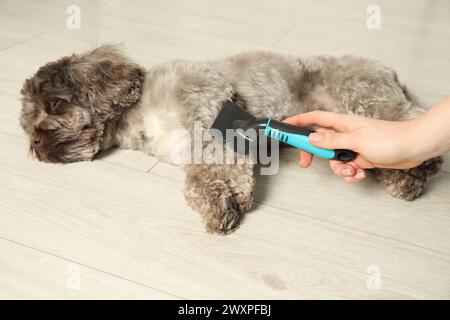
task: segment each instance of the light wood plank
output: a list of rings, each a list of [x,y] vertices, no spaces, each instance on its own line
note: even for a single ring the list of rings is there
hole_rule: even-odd
[[[346,183],[340,178],[334,176],[328,166],[327,162],[321,159],[316,159],[310,169],[301,169],[298,165],[298,152],[293,149],[282,150],[279,172],[272,176],[257,176],[256,201],[261,203],[297,214],[332,223],[384,237],[390,238],[450,254],[450,244],[447,231],[450,227],[450,201],[446,195],[450,193],[450,174],[442,173],[429,182],[426,193],[420,198],[410,202],[392,198],[387,191],[370,175],[363,183],[350,184]],[[166,177],[182,182],[184,176],[182,172],[171,165],[160,162],[149,173]],[[260,169],[256,168],[254,173],[258,174]]]
[[[449,173],[450,173],[450,153],[445,153],[447,154],[443,155],[444,161],[442,168],[443,171]]]
[[[91,49],[105,42],[124,42],[129,55],[147,67],[171,58],[208,59],[250,49],[263,49],[295,54],[351,54],[373,57],[395,68],[404,82],[428,107],[448,95],[450,47],[443,39],[448,38],[449,1],[377,1],[382,11],[382,30],[370,31],[365,28],[367,3],[344,0],[337,5],[332,1],[309,2],[293,0],[244,2],[237,0],[224,1],[178,0],[169,2],[151,1],[79,1],[82,11],[82,30],[68,30],[65,25],[67,3],[53,0],[37,3],[3,0],[0,11],[0,130],[11,135],[0,134],[0,235],[23,244],[17,246],[0,239],[0,261],[9,268],[0,268],[0,295],[7,298],[26,297],[135,297],[160,296],[158,290],[189,298],[450,298],[448,226],[449,175],[437,176],[422,199],[411,203],[391,199],[379,185],[369,179],[359,185],[348,185],[332,176],[325,162],[316,161],[310,170],[297,169],[295,152],[286,154],[278,176],[258,178],[257,207],[246,218],[241,228],[229,237],[206,236],[197,214],[187,208],[181,195],[183,172],[135,151],[116,151],[106,154],[98,161],[67,166],[42,164],[26,158],[27,146],[18,123],[20,90],[23,81],[45,63],[70,53]],[[69,260],[81,264],[88,286],[78,294],[65,292],[57,275]],[[382,274],[382,290],[368,290],[366,268],[370,265],[380,266]],[[448,160],[443,169],[450,172]]]
[[[21,153],[25,141],[9,136],[1,136],[0,180],[8,182],[2,186],[0,194],[2,218],[0,234],[16,240],[102,270],[122,276],[175,295],[187,298],[386,298],[426,298],[447,297],[450,290],[450,279],[447,271],[450,264],[449,256],[388,239],[382,238],[288,212],[261,205],[248,215],[242,227],[235,233],[227,237],[210,236],[204,233],[198,217],[184,205],[181,193],[182,186],[175,180],[140,173],[124,167],[114,167],[101,161],[63,166],[44,164],[27,159]],[[378,265],[384,274],[382,290],[368,290],[366,268],[370,265]]]
[[[118,0],[110,1],[85,1],[81,0],[76,3],[80,7],[82,15],[82,29],[112,34],[117,31],[122,35],[129,37],[136,37],[135,28],[144,25],[149,29],[157,28],[177,32],[179,38],[184,34],[195,34],[218,37],[223,39],[240,40],[247,43],[270,45],[288,28],[292,21],[285,19],[272,19],[270,7],[256,12],[250,7],[244,6],[237,2],[224,6],[222,2],[216,1],[177,1],[163,2],[154,0],[146,2],[145,6],[141,1],[128,1],[126,4]],[[13,24],[9,27],[27,31],[31,29],[35,31],[37,25],[39,31],[47,33],[63,31],[66,27],[66,9],[69,4],[64,2],[47,0],[45,6],[34,3],[19,3],[12,1],[4,1],[6,6],[14,5],[15,10],[10,10],[7,17]],[[19,21],[32,18],[35,24],[20,25]],[[146,32],[144,28],[143,33],[138,35],[145,38]]]
[[[398,72],[400,80],[408,85],[411,92],[418,96],[424,105],[428,107],[440,101],[449,94],[448,85],[450,81],[450,49],[447,43],[441,40],[450,38],[450,30],[448,23],[450,16],[450,1],[415,1],[414,4],[400,1],[379,1],[375,4],[381,9],[381,30],[369,30],[366,26],[367,14],[366,9],[372,3],[348,1],[340,2],[339,6],[333,6],[333,10],[326,10],[331,4],[326,1],[321,3],[315,3],[307,6],[306,10],[294,10],[296,18],[296,26],[277,44],[277,49],[282,48],[296,54],[326,54],[335,55],[350,54],[374,58],[393,68]],[[404,14],[407,9],[408,15]]]
[[[156,157],[150,156],[138,151],[130,150],[113,149],[102,153],[98,155],[97,159],[107,162],[124,166],[131,168],[137,169],[145,172],[149,170],[158,163],[158,159]]]
[[[450,227],[450,201],[446,195],[450,193],[450,176],[444,172],[437,176],[428,183],[426,192],[422,197],[410,202],[393,198],[388,193],[373,177],[369,177],[361,183],[351,184],[346,183],[340,178],[334,177],[325,160],[316,160],[312,168],[304,170],[298,167],[298,156],[296,150],[290,150],[284,154],[284,160],[277,175],[259,177],[257,187],[257,200],[298,214],[305,215],[386,237],[399,240],[450,254],[450,247],[447,231]]]
[[[0,278],[0,299],[174,299],[175,297],[104,273],[75,263],[8,241],[0,239],[0,263],[1,267]]]

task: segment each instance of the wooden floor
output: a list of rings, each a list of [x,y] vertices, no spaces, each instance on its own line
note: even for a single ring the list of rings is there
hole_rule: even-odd
[[[22,83],[44,63],[64,55],[92,48],[106,42],[122,42],[135,60],[148,67],[170,58],[208,59],[250,49],[264,49],[301,55],[348,53],[376,58],[397,69],[400,77],[426,106],[432,105],[450,93],[450,1],[376,1],[381,10],[381,30],[369,30],[366,26],[368,1],[231,0],[115,1],[76,1],[81,7],[81,30],[69,30],[66,26],[68,1],[36,1],[0,0],[0,298],[266,298],[273,299],[348,298],[417,299],[450,298],[450,165],[432,180],[424,196],[412,203],[394,199],[371,178],[359,184],[347,184],[332,175],[325,161],[316,161],[310,170],[298,169],[296,152],[285,153],[278,175],[258,177],[255,208],[236,232],[226,237],[206,235],[199,215],[187,208],[182,195],[182,172],[151,157],[132,151],[117,151],[90,163],[59,165],[40,163],[27,155],[27,142],[18,122],[20,108],[19,93]]]

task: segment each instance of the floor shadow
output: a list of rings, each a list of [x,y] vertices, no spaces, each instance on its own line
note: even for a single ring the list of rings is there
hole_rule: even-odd
[[[107,150],[100,151],[95,157],[96,160],[100,160],[105,158],[109,156],[118,150],[118,149],[119,148],[115,147]]]

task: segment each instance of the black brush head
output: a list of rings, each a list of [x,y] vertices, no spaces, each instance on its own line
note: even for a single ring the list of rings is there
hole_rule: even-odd
[[[210,129],[216,129],[221,132],[224,142],[236,151],[240,153],[248,153],[253,148],[257,149],[259,145],[257,137],[260,132],[260,129],[264,128],[267,121],[267,119],[258,119],[240,108],[230,101],[226,101]],[[254,129],[254,135],[248,135],[245,134],[248,129]],[[227,137],[227,130],[232,130],[233,137]],[[267,145],[268,138],[267,140],[266,138],[264,144]]]
[[[227,100],[223,105],[223,106],[217,117],[211,127],[212,129],[216,129],[220,130],[225,140],[226,134],[226,129],[235,129],[237,128],[233,125],[235,121],[250,121],[256,119],[252,115],[243,110],[238,107],[232,102]]]

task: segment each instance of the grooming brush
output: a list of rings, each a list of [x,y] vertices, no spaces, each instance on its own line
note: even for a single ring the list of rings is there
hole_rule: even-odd
[[[211,128],[220,130],[225,140],[226,138],[226,130],[234,130],[238,138],[244,140],[247,149],[250,142],[254,142],[255,136],[245,134],[251,130],[256,130],[256,134],[262,132],[266,136],[323,158],[337,160],[345,162],[353,160],[357,157],[357,153],[346,149],[328,149],[322,148],[312,145],[309,141],[309,135],[315,131],[310,129],[294,126],[269,118],[256,118],[238,107],[230,101],[226,101],[214,122]],[[233,143],[236,143],[236,139],[234,139]]]

